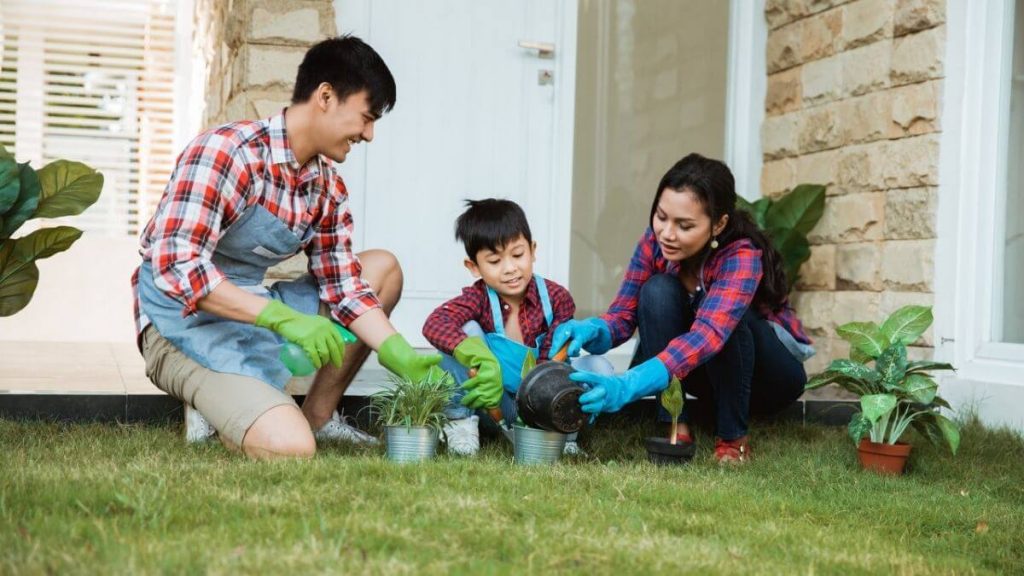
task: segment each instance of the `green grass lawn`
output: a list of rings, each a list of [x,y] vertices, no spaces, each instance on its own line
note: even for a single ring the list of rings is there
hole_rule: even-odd
[[[326,447],[311,461],[257,463],[229,453],[216,444],[185,446],[174,428],[155,426],[72,425],[0,421],[0,573],[346,573],[621,573],[1019,573],[1024,570],[1024,441],[1017,435],[968,426],[957,458],[929,446],[916,446],[908,476],[890,479],[858,470],[854,447],[843,429],[793,424],[761,425],[755,431],[756,461],[742,468],[720,468],[710,458],[707,432],[691,466],[661,469],[646,463],[641,442],[652,426],[620,422],[614,430],[606,423],[583,439],[590,456],[547,468],[514,467],[509,447],[493,440],[474,461],[442,457],[423,465],[394,465],[376,451]]]

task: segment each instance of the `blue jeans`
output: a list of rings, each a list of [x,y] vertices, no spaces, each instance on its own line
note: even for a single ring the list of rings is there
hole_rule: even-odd
[[[449,405],[445,410],[445,415],[450,419],[460,419],[469,417],[474,414],[474,410],[461,404],[461,400],[467,393],[461,386],[468,378],[468,369],[462,365],[451,356],[444,353],[440,367],[451,374],[455,380],[457,387]],[[614,369],[610,362],[602,356],[591,355],[574,358],[570,362],[574,369],[603,374],[612,374]],[[515,395],[504,390],[500,405],[506,424],[510,427],[516,420],[518,412]],[[471,321],[463,326],[463,331],[470,337],[474,336],[483,337],[484,332],[477,322]],[[476,413],[486,420],[493,421],[485,410],[477,410]]]
[[[734,440],[747,434],[749,414],[770,414],[778,412],[790,405],[802,394],[807,377],[802,364],[783,345],[766,319],[752,310],[748,310],[718,353],[685,377],[682,384],[686,394],[713,403],[717,435],[724,440]],[[642,363],[665,349],[671,340],[689,331],[694,321],[701,293],[692,302],[678,278],[667,274],[660,274],[651,277],[641,288],[637,315],[639,340],[631,365]],[[689,415],[684,407],[682,420],[686,421]],[[661,416],[664,420],[668,415],[662,409]]]

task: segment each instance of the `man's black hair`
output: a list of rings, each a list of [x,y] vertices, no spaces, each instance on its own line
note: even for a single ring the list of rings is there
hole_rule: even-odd
[[[531,246],[533,241],[528,221],[521,207],[513,201],[493,198],[480,200],[466,200],[467,209],[458,217],[455,227],[455,239],[463,243],[468,257],[475,262],[477,253],[484,249],[495,251],[522,236]]]
[[[396,85],[390,70],[376,51],[360,39],[349,34],[324,40],[309,48],[298,70],[291,103],[296,104],[308,101],[319,85],[324,82],[329,83],[340,101],[363,90],[367,90],[371,113],[378,118],[393,108],[396,98]]]

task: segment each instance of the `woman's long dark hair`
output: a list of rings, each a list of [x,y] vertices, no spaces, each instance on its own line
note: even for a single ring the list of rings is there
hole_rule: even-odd
[[[664,175],[659,184],[652,204],[649,222],[652,224],[661,196],[667,188],[677,192],[690,191],[697,197],[710,219],[713,227],[723,215],[728,215],[727,224],[717,238],[721,247],[741,238],[749,238],[761,252],[763,275],[754,297],[754,304],[778,311],[787,298],[788,288],[782,257],[746,211],[736,209],[736,195],[734,178],[728,167],[721,161],[707,158],[697,153],[691,153],[679,161]],[[704,249],[693,258],[702,259],[710,248],[707,244]]]

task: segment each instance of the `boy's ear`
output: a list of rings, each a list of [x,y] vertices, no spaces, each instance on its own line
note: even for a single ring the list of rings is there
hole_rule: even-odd
[[[536,261],[536,255],[537,243],[536,241],[532,241],[531,246],[531,261],[534,262]]]
[[[480,278],[481,276],[480,272],[478,267],[474,261],[468,258],[464,259],[464,265],[474,278]]]

